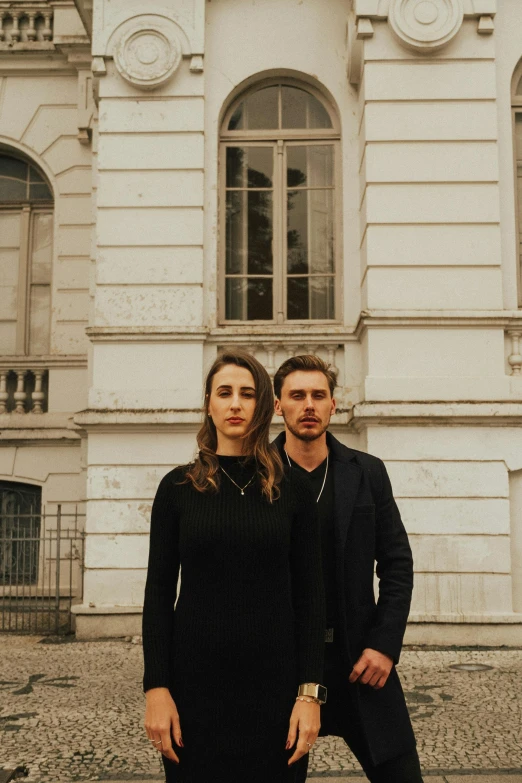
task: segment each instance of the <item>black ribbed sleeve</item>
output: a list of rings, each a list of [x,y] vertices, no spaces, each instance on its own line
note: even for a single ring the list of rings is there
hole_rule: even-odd
[[[175,505],[176,488],[174,482],[176,471],[170,471],[160,483],[152,506],[148,566],[144,603],[142,625],[144,660],[144,674],[143,687],[144,691],[157,687],[168,687],[170,682],[172,635],[173,637],[174,606],[176,595],[180,564],[179,547],[179,523]]]

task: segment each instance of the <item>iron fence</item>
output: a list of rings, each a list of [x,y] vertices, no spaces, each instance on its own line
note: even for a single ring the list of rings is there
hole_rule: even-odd
[[[84,533],[79,527],[80,520],[85,516],[75,507],[74,511],[62,512],[62,505],[58,503],[55,514],[44,510],[40,513],[0,513],[0,632],[51,634],[69,633],[73,630],[71,606],[81,601],[83,586]]]

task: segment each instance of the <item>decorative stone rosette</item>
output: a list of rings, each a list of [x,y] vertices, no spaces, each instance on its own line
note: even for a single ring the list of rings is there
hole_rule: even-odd
[[[461,0],[391,0],[388,17],[392,29],[403,45],[415,51],[422,52],[436,51],[444,46],[456,36],[463,22],[464,10]]]
[[[176,23],[164,17],[152,15],[137,17],[123,24],[116,32],[116,41],[113,54],[115,64],[122,78],[134,85],[143,89],[153,89],[167,82],[177,70],[182,58],[182,45]]]

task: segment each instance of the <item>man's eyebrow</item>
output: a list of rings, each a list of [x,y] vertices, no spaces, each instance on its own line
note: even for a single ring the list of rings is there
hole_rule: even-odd
[[[289,393],[306,393],[307,389],[290,388]],[[309,390],[313,393],[321,392],[322,393],[326,393],[327,391],[326,389],[320,388],[316,388]]]

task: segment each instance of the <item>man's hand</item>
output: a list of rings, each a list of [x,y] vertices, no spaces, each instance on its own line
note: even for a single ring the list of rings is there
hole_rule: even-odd
[[[388,656],[373,649],[367,648],[363,652],[359,659],[354,666],[349,678],[349,683],[354,683],[358,681],[362,684],[367,684],[376,689],[382,688],[386,682],[393,666],[393,660]]]

